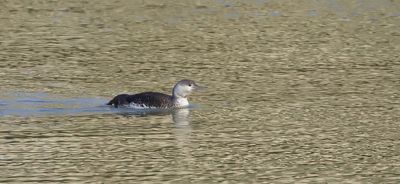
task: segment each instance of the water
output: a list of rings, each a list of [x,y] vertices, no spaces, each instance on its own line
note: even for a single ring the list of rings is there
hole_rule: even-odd
[[[97,98],[79,98],[63,99],[59,97],[53,96],[43,93],[15,93],[13,94],[9,94],[2,98],[6,100],[0,100],[0,116],[15,116],[20,117],[41,116],[64,115],[77,115],[84,114],[105,113],[109,113],[113,110],[105,105],[107,101],[103,99]]]
[[[399,114],[400,42],[399,3],[395,1],[217,1],[213,2],[165,1],[119,1],[3,2],[0,8],[0,183],[62,183],[241,183],[397,183],[400,179]],[[189,101],[199,107],[171,112],[121,112],[102,105],[117,94],[153,91],[169,93],[175,82],[184,78],[192,79],[208,87],[208,92],[192,95]]]

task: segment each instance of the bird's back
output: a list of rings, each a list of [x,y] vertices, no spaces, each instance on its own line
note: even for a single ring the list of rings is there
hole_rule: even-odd
[[[147,108],[169,108],[174,106],[173,99],[172,101],[172,96],[161,93],[155,92],[142,92],[144,93],[132,94],[134,95],[122,94],[118,95],[111,100],[111,101],[106,104],[109,105],[113,105],[114,107],[127,106],[133,106]]]

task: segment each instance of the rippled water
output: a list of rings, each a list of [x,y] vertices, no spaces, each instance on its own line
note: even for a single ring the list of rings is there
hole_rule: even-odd
[[[5,1],[0,3],[0,141],[0,183],[36,182],[41,183],[137,183],[330,183],[397,183],[400,179],[400,143],[399,139],[400,123],[400,4],[396,1],[343,1],[335,0],[313,1],[70,1]],[[192,79],[209,87],[207,92],[194,95],[189,99],[197,108],[165,112],[122,112],[103,105],[116,94],[149,91],[169,93],[175,82],[184,78]]]

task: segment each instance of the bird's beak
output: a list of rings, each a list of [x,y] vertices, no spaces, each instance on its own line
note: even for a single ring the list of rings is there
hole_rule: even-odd
[[[204,86],[200,86],[196,84],[195,83],[195,88],[194,88],[196,92],[201,92],[206,90],[208,88]]]

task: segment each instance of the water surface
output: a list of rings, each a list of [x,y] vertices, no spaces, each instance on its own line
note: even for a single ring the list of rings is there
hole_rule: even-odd
[[[400,149],[399,144],[400,92],[400,4],[395,1],[343,1],[335,0],[313,1],[70,1],[2,2],[0,8],[0,106],[0,183],[44,182],[55,183],[190,183],[397,183],[400,179]],[[208,92],[191,96],[190,101],[201,108],[154,115],[132,115],[110,111],[100,106],[117,94],[153,91],[169,93],[175,82],[184,78],[192,79],[208,87]],[[61,109],[60,113],[46,112],[46,108]],[[19,111],[32,104],[39,105],[27,111]]]

